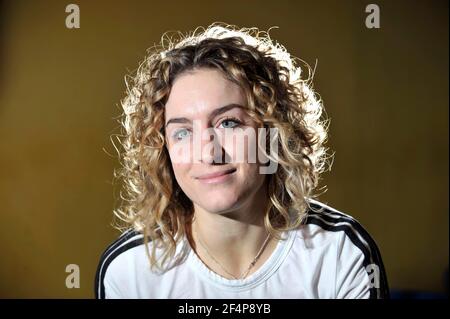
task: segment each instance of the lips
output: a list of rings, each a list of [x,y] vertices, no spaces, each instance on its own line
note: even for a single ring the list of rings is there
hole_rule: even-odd
[[[203,175],[196,177],[197,179],[202,180],[207,180],[215,178],[229,174],[230,174],[236,171],[236,169],[234,168],[232,169],[226,170],[212,173]]]

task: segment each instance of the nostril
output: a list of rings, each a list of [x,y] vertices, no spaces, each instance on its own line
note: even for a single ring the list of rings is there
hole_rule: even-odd
[[[212,147],[211,145],[207,145],[202,151],[202,162],[205,163],[209,164],[218,163],[224,163],[225,155],[225,153],[222,147],[217,147],[219,146]]]

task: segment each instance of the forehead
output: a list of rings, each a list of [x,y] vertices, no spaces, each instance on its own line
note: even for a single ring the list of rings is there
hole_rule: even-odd
[[[236,84],[228,80],[219,70],[211,69],[201,69],[183,73],[176,78],[173,85],[167,102],[165,108],[166,117],[173,115],[193,116],[208,113],[216,108],[232,103],[245,105],[244,95],[240,87]]]

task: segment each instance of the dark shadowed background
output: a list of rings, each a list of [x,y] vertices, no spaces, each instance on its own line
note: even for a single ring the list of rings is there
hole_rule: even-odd
[[[113,170],[119,166],[109,137],[118,131],[119,102],[125,93],[124,75],[135,69],[144,56],[146,48],[158,43],[163,32],[171,30],[187,31],[219,21],[244,27],[257,27],[263,30],[278,26],[270,31],[271,37],[284,45],[290,53],[316,67],[315,88],[322,98],[331,123],[328,146],[336,153],[332,170],[323,175],[322,186],[327,184],[328,190],[320,199],[332,206],[357,218],[374,237],[382,253],[391,289],[395,292],[424,292],[442,294],[447,292],[448,248],[448,1],[285,1],[226,1],[0,1],[0,172],[1,226],[0,297],[38,298],[64,298],[93,297],[93,282],[99,255],[118,234],[111,226],[113,208],[118,204],[119,184],[113,185]],[[381,10],[381,29],[368,29],[365,25],[365,6],[370,3],[377,3]],[[66,29],[66,6],[70,3],[80,5],[80,29]],[[68,289],[65,284],[67,264],[80,265],[81,288]]]

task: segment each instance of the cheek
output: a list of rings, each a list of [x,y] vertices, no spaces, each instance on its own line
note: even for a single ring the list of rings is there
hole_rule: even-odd
[[[192,162],[192,143],[188,140],[186,141],[172,143],[168,148],[170,159],[173,164],[173,166],[177,165],[188,164]]]
[[[174,174],[176,180],[178,184],[184,192],[189,189],[191,188],[190,181],[191,181],[189,173],[190,171],[190,164],[188,164],[172,163],[172,167]]]
[[[253,164],[258,162],[257,135],[257,131],[253,128],[248,128],[244,130],[238,128],[232,132],[225,132],[223,139],[223,147],[233,163],[246,163]]]
[[[260,184],[260,181],[264,179],[264,175],[260,174],[259,169],[260,165],[257,163],[241,163],[238,165],[239,169],[237,169],[241,172],[239,173],[242,184],[251,185],[255,185]]]

